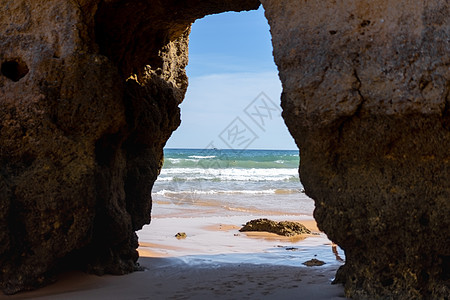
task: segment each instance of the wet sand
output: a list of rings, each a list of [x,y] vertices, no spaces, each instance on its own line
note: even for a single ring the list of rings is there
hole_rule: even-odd
[[[105,276],[101,277],[79,273],[69,273],[61,277],[57,283],[37,291],[8,297],[10,299],[154,299],[325,299],[343,299],[342,287],[330,284],[330,274],[335,272],[335,268],[319,267],[313,268],[270,265],[240,264],[222,264],[213,267],[206,265],[193,267],[175,258],[141,258],[139,263],[148,270],[123,276]]]
[[[283,237],[268,233],[242,233],[237,230],[248,220],[264,216],[219,216],[206,213],[197,217],[173,217],[174,214],[160,215],[153,218],[151,225],[138,232],[140,243],[139,251],[140,255],[139,263],[145,270],[124,276],[105,276],[101,277],[75,272],[63,274],[56,283],[36,291],[5,297],[5,299],[344,299],[343,286],[330,284],[336,271],[343,263],[336,258],[336,251],[325,235],[319,232],[311,216],[287,216],[279,215],[269,216],[274,220],[300,221],[316,234],[294,237]],[[325,262],[324,266],[308,267],[302,264],[311,259],[318,259]],[[177,232],[185,232],[187,237],[183,239],[174,238]],[[338,254],[343,255],[342,250],[338,249]]]

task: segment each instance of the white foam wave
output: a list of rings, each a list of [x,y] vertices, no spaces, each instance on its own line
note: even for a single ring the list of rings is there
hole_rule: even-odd
[[[182,158],[184,159],[178,158],[167,158],[166,161],[170,162],[172,164],[179,164],[183,162],[189,161],[194,162],[198,162],[201,160],[199,159],[190,159]]]
[[[182,160],[183,159],[171,158],[167,158],[164,160],[171,162],[172,164],[176,164],[181,162]]]
[[[289,168],[278,168],[268,169],[264,168],[240,169],[236,168],[222,169],[185,168],[170,168],[166,169],[162,168],[158,181],[189,181],[202,180],[225,181],[283,181],[290,180],[294,178],[298,178],[298,173],[297,169]]]
[[[257,190],[201,190],[177,191],[163,189],[157,192],[153,193],[154,194],[163,196],[192,194],[197,195],[209,195],[232,194],[246,194],[250,195],[267,194],[286,194],[301,193],[301,190],[290,190],[292,189],[286,190],[275,189]]]
[[[217,157],[213,155],[211,156],[204,156],[196,155],[192,155],[187,157],[190,157],[188,158],[203,159],[208,159],[215,158]]]

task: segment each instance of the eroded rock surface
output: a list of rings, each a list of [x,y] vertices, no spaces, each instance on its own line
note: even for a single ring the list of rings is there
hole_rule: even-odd
[[[357,299],[445,299],[449,298],[450,262],[450,104],[449,94],[450,68],[450,14],[448,1],[314,1],[262,0],[273,36],[274,54],[283,86],[282,103],[284,119],[301,152],[301,179],[307,193],[316,203],[315,217],[320,228],[346,251],[346,264],[339,270],[336,280],[345,284],[346,294]]]
[[[133,271],[138,257],[135,231],[150,222],[151,189],[161,167],[163,145],[180,123],[179,108],[187,86],[185,71],[190,24],[196,19],[208,14],[232,10],[256,9],[259,5],[259,1],[114,1],[86,0],[70,1],[54,0],[50,1],[0,0],[0,173],[0,287],[7,294],[38,287],[51,281],[54,273],[68,265],[75,265],[96,273],[122,274]]]
[[[185,71],[190,23],[208,14],[232,10],[256,9],[260,3],[254,0],[160,1],[139,0],[15,1],[0,0],[0,209],[0,285],[4,292],[12,293],[45,285],[59,269],[75,265],[96,273],[123,274],[135,270],[137,239],[134,232],[150,221],[151,189],[161,167],[163,145],[180,122],[178,106],[188,85]],[[428,299],[449,297],[450,240],[450,190],[449,9],[447,0],[329,1],[263,0],[273,37],[274,53],[283,86],[282,104],[284,118],[301,151],[301,177],[307,193],[316,201],[315,217],[321,229],[346,251],[346,264],[337,275],[337,281],[345,283],[347,295],[357,298]]]

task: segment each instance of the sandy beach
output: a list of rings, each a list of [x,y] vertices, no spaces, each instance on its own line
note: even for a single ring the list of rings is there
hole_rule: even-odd
[[[240,153],[226,152],[226,160],[214,155],[204,155],[201,150],[174,150],[166,154],[165,166],[154,186],[152,194],[153,202],[151,223],[138,232],[140,246],[138,250],[140,255],[139,263],[143,271],[123,276],[97,276],[74,272],[62,274],[56,283],[36,291],[5,297],[9,299],[344,299],[343,286],[331,284],[337,269],[343,264],[344,254],[342,250],[334,247],[326,235],[320,232],[313,218],[314,202],[302,192],[298,177],[298,153],[294,151],[249,151]],[[287,237],[265,232],[239,232],[240,228],[247,222],[259,218],[266,218],[276,221],[298,221],[311,230],[311,234]],[[222,169],[200,168],[200,163],[207,164],[230,165]],[[308,266],[303,263],[318,259],[323,265]],[[176,233],[183,233],[183,238],[176,238]]]
[[[342,264],[333,252],[331,243],[324,234],[319,233],[312,217],[306,216],[294,219],[290,216],[274,215],[270,219],[302,221],[315,234],[295,237],[284,237],[268,233],[242,233],[238,231],[243,222],[256,216],[208,216],[189,218],[179,218],[172,215],[154,217],[151,225],[138,232],[140,240],[140,256],[139,263],[145,270],[124,276],[106,276],[100,277],[77,272],[62,274],[56,283],[36,291],[5,297],[5,299],[235,299],[345,299],[342,286],[330,284],[337,269]],[[302,264],[313,258],[326,262],[323,266],[308,267]],[[184,239],[175,239],[175,233],[183,231],[188,236]]]
[[[342,287],[331,285],[329,277],[334,273],[335,269],[330,267],[310,268],[303,268],[272,265],[238,264],[230,264],[191,266],[182,261],[171,258],[141,258],[140,263],[149,270],[119,277],[111,276],[100,277],[78,273],[65,274],[57,283],[37,291],[8,297],[6,299],[344,299]]]

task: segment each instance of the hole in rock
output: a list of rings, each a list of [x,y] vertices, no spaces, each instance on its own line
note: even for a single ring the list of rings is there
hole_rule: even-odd
[[[19,58],[16,59],[10,60],[9,60],[2,63],[1,68],[1,73],[6,77],[15,82],[19,81],[22,78],[29,72],[29,70],[25,62]]]
[[[225,263],[259,263],[289,266],[298,266],[314,257],[326,262],[327,266],[338,266],[342,264],[337,258],[327,237],[318,231],[313,217],[314,203],[304,192],[298,176],[299,152],[282,119],[280,105],[281,85],[273,58],[269,27],[261,8],[257,11],[242,13],[227,13],[206,17],[194,23],[190,37],[188,74],[189,85],[185,100],[180,104],[182,123],[166,144],[164,165],[152,191],[152,223],[139,232],[140,256],[182,256],[185,262],[194,264]],[[260,218],[266,218],[276,221],[298,221],[313,230],[317,235],[285,237],[266,233],[245,233],[238,230],[248,221]],[[186,233],[186,239],[176,239],[176,233]],[[334,275],[334,270],[329,270],[330,280]],[[339,253],[343,258],[343,251],[339,249]]]

